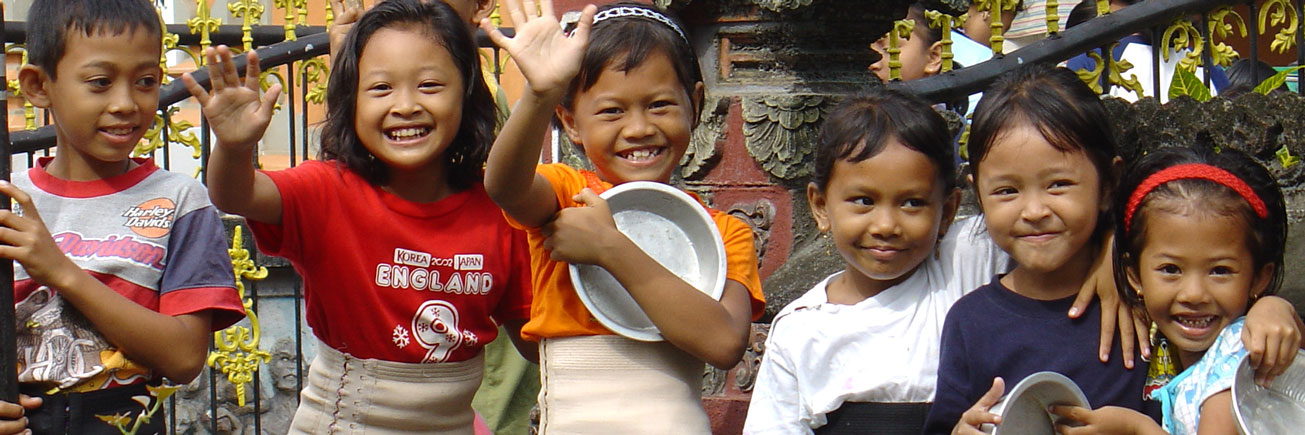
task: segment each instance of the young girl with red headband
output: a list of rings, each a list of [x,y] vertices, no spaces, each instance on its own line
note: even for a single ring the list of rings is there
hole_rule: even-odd
[[[1148,371],[1100,363],[1097,347],[1089,345],[1098,338],[1101,304],[1093,303],[1082,317],[1070,320],[1063,315],[1092,269],[1093,261],[1112,233],[1112,206],[1120,160],[1109,115],[1099,97],[1067,69],[1029,64],[1003,77],[986,92],[977,109],[969,143],[969,158],[974,185],[991,239],[1018,264],[1013,270],[961,298],[950,308],[943,326],[935,401],[926,422],[926,433],[977,434],[984,424],[1000,424],[1001,418],[989,410],[1004,393],[1007,380],[1012,385],[1039,371],[1056,371],[1077,383],[1093,406],[1109,405],[1159,415],[1154,403],[1142,400]],[[1268,347],[1258,362],[1278,363],[1285,351],[1299,345],[1299,322],[1289,304],[1278,298],[1258,304],[1247,320],[1246,348]],[[1195,231],[1174,233],[1202,244],[1232,245],[1227,241],[1194,237]],[[1188,327],[1209,327],[1212,317],[1182,318]],[[1211,278],[1226,279],[1228,269],[1214,268]],[[1122,348],[1113,345],[1110,359],[1122,358]],[[1159,273],[1164,270],[1153,269],[1145,263],[1139,270]],[[1245,312],[1250,303],[1239,306],[1233,318]],[[1176,228],[1178,223],[1165,223],[1163,228]],[[1247,221],[1248,226],[1260,226],[1259,221]],[[1176,321],[1168,315],[1160,321]],[[1219,236],[1232,233],[1221,229]]]
[[[1144,311],[1164,341],[1153,364],[1173,363],[1173,368],[1152,371],[1163,374],[1183,370],[1163,385],[1148,384],[1148,395],[1161,403],[1163,430],[1154,421],[1132,410],[1104,406],[1094,411],[1075,407],[1058,407],[1055,412],[1089,425],[1065,432],[1202,434],[1235,432],[1230,390],[1237,367],[1248,353],[1241,339],[1246,311],[1255,300],[1274,293],[1281,281],[1287,226],[1283,194],[1269,172],[1251,157],[1234,150],[1214,151],[1208,148],[1169,148],[1150,153],[1139,160],[1124,181],[1119,198],[1114,257],[1117,287],[1126,303]],[[1267,350],[1272,354],[1297,352],[1290,346]]]

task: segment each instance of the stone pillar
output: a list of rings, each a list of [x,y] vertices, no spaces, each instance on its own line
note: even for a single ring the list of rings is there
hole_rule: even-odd
[[[819,124],[842,96],[879,83],[867,67],[878,58],[869,46],[892,27],[892,22],[905,16],[909,0],[656,0],[658,4],[675,11],[685,20],[703,71],[707,91],[700,122],[679,174],[685,187],[702,195],[711,205],[747,221],[755,231],[764,291],[768,300],[764,323],[779,309],[833,271],[843,267],[836,253],[832,255],[816,230],[806,204],[805,190],[811,173],[814,146]],[[751,343],[740,365],[729,372],[709,368],[705,375],[704,398],[716,434],[740,432],[769,324],[754,324]]]

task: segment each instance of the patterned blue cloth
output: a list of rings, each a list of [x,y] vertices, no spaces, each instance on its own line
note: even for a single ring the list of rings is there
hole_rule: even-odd
[[[1211,396],[1231,388],[1238,365],[1247,354],[1241,338],[1245,317],[1240,317],[1225,327],[1205,354],[1199,361],[1179,374],[1170,383],[1152,392],[1152,399],[1160,401],[1162,405],[1164,429],[1171,434],[1178,435],[1196,434],[1199,426],[1200,408],[1204,401]]]

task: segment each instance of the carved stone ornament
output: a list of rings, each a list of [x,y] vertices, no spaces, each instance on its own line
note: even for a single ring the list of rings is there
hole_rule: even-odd
[[[784,180],[792,180],[807,176],[812,172],[810,164],[818,132],[819,122],[830,109],[832,98],[818,95],[776,95],[764,97],[742,97],[743,129],[746,147],[750,155],[770,174]]]
[[[687,180],[698,179],[706,175],[713,166],[718,162],[720,157],[716,144],[724,137],[725,121],[728,114],[730,103],[730,98],[707,96],[704,100],[698,124],[692,134],[691,142],[680,162],[680,167],[682,177]]]
[[[752,230],[756,252],[759,262],[765,253],[766,247],[769,243],[771,228],[774,222],[777,207],[769,200],[761,199],[756,201],[736,204],[729,209],[727,213],[740,219],[747,223]]]
[[[783,12],[787,10],[795,10],[799,8],[811,5],[814,0],[751,0],[760,7],[776,12]]]
[[[752,323],[749,345],[746,349],[741,362],[735,370],[735,384],[740,391],[748,392],[753,389],[765,350],[765,345],[771,324],[766,323]]]

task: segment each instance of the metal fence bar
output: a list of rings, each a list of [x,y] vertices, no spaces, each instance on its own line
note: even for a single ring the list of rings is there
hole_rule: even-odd
[[[1305,26],[1298,26],[1296,37],[1297,56],[1296,65],[1305,65]],[[1297,70],[1296,74],[1297,78],[1297,92],[1301,95],[1305,95],[1305,70]],[[1305,12],[1305,0],[1296,0],[1295,6],[1298,12]]]
[[[1248,19],[1250,51],[1250,58],[1252,62],[1256,67],[1252,68],[1252,81],[1257,84],[1262,80],[1269,78],[1267,77],[1259,77],[1259,70],[1258,66],[1259,58],[1259,37],[1260,31],[1257,18],[1257,5],[1255,1],[1251,1],[1246,3],[1249,9]]]

